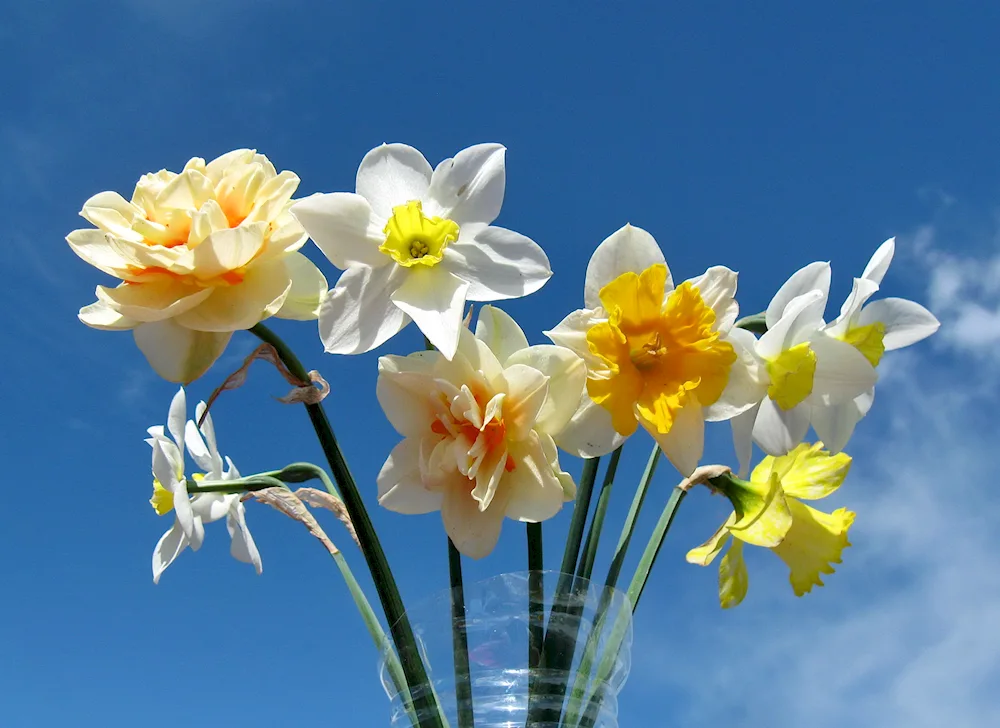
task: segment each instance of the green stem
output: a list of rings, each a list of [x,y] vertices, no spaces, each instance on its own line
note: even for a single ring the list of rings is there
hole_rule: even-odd
[[[577,572],[582,578],[590,580],[602,530],[611,494],[612,487],[623,446],[619,446],[613,453],[609,462],[598,498],[598,502],[584,543],[582,560]]]
[[[680,487],[675,487],[649,540],[631,581],[627,594],[634,613],[646,585],[651,571],[675,517],[677,511],[686,494],[686,490]],[[593,690],[586,710],[579,724],[579,728],[591,728],[595,725],[605,689],[606,682],[610,677],[628,626],[628,620],[623,612],[616,620],[597,671]]]
[[[453,641],[453,656],[456,685],[457,715],[459,728],[474,728],[474,713],[472,700],[471,677],[469,658],[465,600],[461,560],[461,554],[448,537],[448,556],[451,591],[451,606]]]
[[[334,477],[340,487],[343,501],[354,526],[392,635],[393,641],[398,652],[410,694],[414,696],[414,706],[421,727],[445,728],[446,724],[436,700],[397,586],[378,537],[322,404],[305,404],[309,417]],[[249,330],[264,342],[271,345],[292,375],[305,382],[309,381],[308,372],[284,341],[261,322]]]
[[[529,617],[529,668],[532,672],[540,666],[545,627],[544,620],[544,570],[542,524],[528,522],[526,526],[528,559]]]
[[[615,588],[636,526],[638,517],[640,513],[661,454],[659,446],[655,443],[648,459],[647,465],[635,494],[620,535],[619,541],[614,554],[605,583],[607,587]]]

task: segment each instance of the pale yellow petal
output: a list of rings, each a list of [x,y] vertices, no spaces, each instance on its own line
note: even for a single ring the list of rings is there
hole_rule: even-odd
[[[133,334],[137,345],[155,371],[167,381],[187,384],[201,376],[223,353],[232,333],[215,333],[194,331],[178,326],[172,319],[154,323],[140,325],[134,329]]]
[[[811,591],[813,586],[824,586],[820,575],[834,573],[833,563],[841,563],[841,552],[849,545],[848,531],[854,520],[856,514],[843,508],[828,514],[812,508],[794,499],[788,499],[793,518],[792,526],[781,543],[772,549],[790,568],[790,582],[796,595],[801,596]]]
[[[783,490],[789,496],[809,500],[819,499],[827,496],[839,488],[850,469],[851,457],[844,453],[833,455],[823,449],[823,443],[819,442],[813,444],[803,443],[786,455],[777,458],[767,457],[754,469],[751,480],[761,480],[773,473],[780,477]]]
[[[177,320],[180,325],[199,331],[229,332],[248,329],[277,312],[284,303],[291,288],[291,280],[284,262],[279,259],[255,265],[248,269],[242,282],[236,285],[213,287],[211,295],[198,306],[180,315]]]
[[[322,301],[328,290],[327,280],[316,266],[301,253],[295,252],[285,256],[284,261],[292,282],[292,286],[282,306],[275,314],[278,318],[297,320],[316,320]]]
[[[711,564],[715,558],[721,551],[729,540],[730,536],[728,526],[735,520],[732,516],[726,523],[722,526],[702,545],[692,549],[686,554],[686,560],[690,563],[702,566],[707,566]]]
[[[172,280],[162,280],[145,283],[127,283],[114,288],[102,286],[97,287],[97,296],[100,301],[122,315],[140,322],[154,322],[177,316],[199,305],[211,295],[212,290],[187,286]]]
[[[748,589],[748,575],[743,555],[743,542],[738,539],[733,539],[729,549],[720,562],[719,573],[719,592],[720,604],[723,609],[728,609],[739,605],[745,597]]]

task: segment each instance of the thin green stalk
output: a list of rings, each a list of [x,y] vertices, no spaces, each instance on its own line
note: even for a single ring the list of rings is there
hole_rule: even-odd
[[[674,488],[669,499],[649,540],[631,581],[627,594],[634,613],[645,587],[654,564],[672,524],[678,509],[686,494],[687,490],[678,486]],[[597,671],[593,690],[586,710],[579,724],[579,728],[591,728],[595,725],[607,682],[611,674],[627,629],[628,621],[622,613],[617,618]]]
[[[451,591],[451,606],[453,641],[453,656],[456,685],[457,715],[459,728],[474,728],[474,715],[472,699],[471,681],[463,579],[460,553],[448,537],[448,556]]]
[[[577,571],[578,576],[590,581],[596,555],[611,494],[612,487],[623,446],[619,446],[612,454],[602,484],[594,514],[584,544],[581,563]]]
[[[541,659],[541,653],[545,630],[544,593],[544,570],[542,524],[528,522],[526,526],[528,561],[529,617],[529,670],[534,671],[539,667]]]
[[[420,727],[444,728],[447,724],[437,703],[397,586],[378,537],[322,405],[318,403],[304,405],[335,480],[339,484],[343,501],[357,533],[361,548],[373,580],[400,659],[410,694],[414,696],[414,708],[420,719]],[[249,330],[264,342],[271,345],[292,375],[305,382],[309,381],[308,372],[284,341],[261,322]]]
[[[597,653],[599,638],[603,631],[603,627],[629,546],[643,505],[655,472],[661,453],[659,446],[654,444],[642,477],[637,488],[628,514],[624,523],[605,583],[605,588],[595,614],[594,626],[587,640],[573,684],[564,725],[571,726],[578,720]]]
[[[569,609],[569,595],[574,586],[576,567],[579,557],[584,528],[589,510],[600,458],[586,458],[584,464],[575,501],[560,572],[557,582],[548,624],[542,645],[541,669],[557,669],[565,660],[565,656],[569,652],[571,664],[575,641],[567,638],[566,620]],[[537,693],[529,697],[529,708],[526,726],[531,726],[541,723],[558,721],[560,715],[542,703],[550,705],[561,695],[545,696],[551,700],[541,700],[542,696]]]

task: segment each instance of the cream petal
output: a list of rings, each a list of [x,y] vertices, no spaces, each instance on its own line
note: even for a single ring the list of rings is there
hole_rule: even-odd
[[[505,514],[509,518],[525,522],[541,522],[553,517],[560,511],[565,500],[563,487],[546,456],[537,434],[533,433],[531,437],[522,442],[512,443],[509,452],[514,467],[510,472],[506,473],[501,486],[510,492]]]
[[[794,299],[815,290],[819,291],[824,301],[828,297],[831,277],[831,268],[829,262],[814,262],[802,268],[791,276],[779,289],[768,305],[765,316],[768,329],[773,328],[782,317],[789,303]]]
[[[127,236],[131,235],[131,225],[135,218],[143,214],[139,208],[133,205],[116,192],[106,191],[93,196],[85,202],[80,213],[81,217],[99,228],[101,232],[107,231],[116,235]]]
[[[887,351],[902,348],[918,342],[936,332],[941,325],[933,314],[921,305],[909,300],[898,298],[888,298],[873,302],[864,308],[860,314],[858,323],[862,326],[880,322],[886,327],[883,343]]]
[[[461,225],[468,223],[490,223],[499,215],[505,191],[505,148],[499,144],[479,144],[460,151],[453,159],[445,160],[434,170],[426,197],[428,204],[428,214],[450,219]]]
[[[212,293],[204,302],[177,317],[177,321],[180,325],[200,331],[228,332],[248,329],[263,320],[275,314],[283,305],[291,289],[292,283],[283,259],[276,259],[254,265],[247,270],[241,283],[231,286],[222,286],[211,289]]]
[[[195,275],[202,280],[209,280],[229,272],[242,269],[258,256],[265,244],[266,223],[256,223],[215,231],[208,235],[193,251],[193,264],[195,268]]]
[[[870,280],[880,285],[891,263],[894,253],[895,239],[894,237],[887,240],[878,248],[869,261],[861,277]]]
[[[766,398],[761,403],[753,428],[753,440],[768,454],[774,456],[784,455],[800,443],[808,431],[810,410],[809,405],[803,403],[789,410],[782,410],[770,398]]]
[[[430,398],[436,387],[434,381],[434,365],[441,356],[440,352],[415,352],[408,357],[390,356],[380,357],[378,363],[379,374],[376,385],[376,396],[387,418],[399,434],[409,437],[418,436],[428,433],[436,413]]]
[[[377,476],[378,496],[379,504],[389,510],[403,514],[422,514],[440,510],[442,503],[441,492],[428,490],[422,483],[420,473],[420,441],[415,438],[407,438],[395,446]]]
[[[656,426],[648,423],[643,418],[639,418],[640,422],[653,437],[676,469],[685,477],[690,476],[698,466],[704,450],[704,426],[703,407],[693,398],[676,413],[671,429],[666,435],[658,432]]]
[[[115,288],[97,286],[96,295],[100,302],[124,316],[139,322],[146,323],[160,321],[178,316],[201,304],[212,295],[212,289],[201,289],[171,280],[143,283],[123,284]]]
[[[140,322],[122,315],[101,301],[98,301],[80,309],[78,316],[79,320],[89,327],[101,330],[127,330],[135,328]]]
[[[555,436],[559,435],[576,413],[581,394],[586,394],[585,388],[587,371],[583,360],[573,352],[563,347],[550,345],[536,345],[516,351],[506,362],[506,366],[525,365],[548,377],[548,395],[535,420],[534,429]]]
[[[457,352],[452,367],[439,361],[439,368],[453,373],[447,378],[456,384],[467,381],[469,377],[478,374],[495,390],[501,391],[506,389],[506,381],[503,375],[503,367],[492,350],[482,341],[477,338],[467,329],[463,327],[460,332]]]
[[[376,348],[401,330],[411,320],[391,300],[390,295],[401,283],[406,273],[401,267],[393,265],[375,269],[364,266],[351,267],[343,273],[337,283],[324,298],[319,312],[319,333],[326,352],[337,354],[359,354]]]
[[[533,367],[522,364],[514,364],[504,369],[504,375],[508,382],[508,396],[504,406],[503,417],[508,441],[514,443],[528,438],[537,418],[549,396],[549,378]]]
[[[548,259],[544,252],[535,242],[523,235],[503,228],[491,227],[482,228],[471,241],[461,234],[459,241],[447,247],[443,264],[469,284],[469,301],[491,301],[522,297],[530,294],[541,288],[552,275]]]
[[[594,402],[585,390],[581,395],[576,410],[569,421],[555,437],[556,442],[560,449],[579,457],[596,457],[608,454],[625,442],[626,438],[615,431],[610,414],[607,410]]]
[[[739,307],[735,299],[738,274],[724,266],[715,266],[708,269],[702,276],[687,281],[699,290],[702,299],[716,314],[715,331],[729,331],[735,322],[739,312]]]
[[[191,330],[178,325],[174,320],[169,319],[159,322],[139,325],[134,329],[133,334],[137,345],[155,371],[168,381],[188,384],[202,375],[221,356],[231,337],[231,332],[216,333]]]
[[[459,332],[463,329],[464,306],[469,287],[467,283],[441,266],[416,266],[409,270],[402,284],[390,294],[392,303],[412,319],[431,343],[448,359],[453,358],[458,347]]]
[[[208,236],[215,232],[225,230],[230,227],[228,219],[218,202],[214,199],[206,201],[192,216],[191,227],[188,237],[187,247],[194,248],[201,244]]]
[[[501,485],[488,509],[480,511],[478,503],[466,489],[450,488],[444,494],[441,509],[442,519],[446,532],[459,552],[468,557],[479,560],[490,554],[498,541],[507,506],[508,490]]]
[[[105,273],[117,278],[122,278],[128,262],[109,241],[108,234],[99,230],[79,229],[70,233],[66,238],[72,250],[84,261]]]
[[[279,217],[290,201],[300,182],[299,176],[289,171],[284,171],[264,182],[256,193],[254,206],[247,218],[248,222],[260,222],[269,223]]]
[[[494,353],[500,363],[505,363],[512,354],[528,347],[528,342],[523,332],[514,319],[501,309],[490,305],[480,307],[475,332],[476,338],[485,343]]]
[[[415,200],[422,200],[426,196],[432,175],[431,166],[419,151],[407,145],[395,143],[382,145],[369,151],[361,162],[356,179],[356,192],[367,199],[376,215],[387,220],[391,217],[393,207]]]
[[[318,193],[295,202],[290,212],[302,225],[317,246],[337,268],[346,269],[354,265],[367,265],[371,267],[380,267],[393,262],[390,257],[378,250],[387,237],[383,231],[386,221],[375,216],[367,199],[361,195],[349,193]]]
[[[317,319],[323,299],[328,289],[328,282],[318,268],[304,254],[293,252],[284,256],[283,260],[292,285],[282,306],[274,315],[279,318],[303,321]]]
[[[597,248],[589,261],[586,273],[584,298],[587,309],[597,309],[601,304],[599,294],[602,288],[623,273],[628,272],[640,273],[654,264],[666,264],[663,254],[652,235],[640,228],[627,224],[603,241]],[[674,287],[668,267],[667,272],[666,290],[670,291]]]

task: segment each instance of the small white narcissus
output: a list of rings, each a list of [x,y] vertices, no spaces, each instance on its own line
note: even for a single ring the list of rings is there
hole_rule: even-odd
[[[245,519],[245,510],[239,494],[199,493],[189,496],[184,465],[185,447],[203,473],[195,476],[196,480],[224,481],[237,479],[241,476],[229,457],[223,458],[218,451],[213,421],[203,401],[196,406],[196,419],[205,418],[201,426],[190,420],[185,425],[186,397],[182,387],[171,401],[166,433],[161,425],[149,428],[147,442],[153,449],[152,467],[154,478],[154,489],[150,503],[159,516],[175,512],[175,523],[163,535],[155,547],[152,560],[153,579],[156,584],[164,570],[188,547],[198,551],[204,539],[204,524],[225,518],[231,539],[231,555],[240,561],[254,565],[258,575],[262,572],[261,558]]]
[[[561,469],[554,439],[572,416],[585,384],[586,368],[582,360],[566,348],[549,345],[529,346],[518,325],[500,310],[486,305],[481,311],[475,335],[462,327],[456,353],[450,361],[439,351],[421,351],[405,357],[385,356],[379,359],[378,400],[394,428],[406,438],[393,449],[377,478],[380,505],[403,514],[420,514],[440,510],[446,532],[461,554],[478,559],[490,553],[497,542],[504,518],[538,523],[554,516],[565,502],[575,498],[576,487],[570,475]]]
[[[357,172],[356,193],[315,194],[296,202],[291,211],[332,264],[345,271],[326,299],[319,314],[320,336],[328,353],[359,354],[379,346],[413,320],[430,342],[449,359],[456,353],[466,301],[492,301],[525,296],[541,288],[551,275],[548,259],[540,247],[524,235],[491,225],[500,212],[505,190],[505,148],[498,144],[479,144],[461,151],[433,169],[419,151],[402,143],[377,146],[364,157]]]
[[[193,157],[179,174],[164,170],[141,177],[129,202],[115,192],[102,192],[87,200],[80,214],[97,228],[75,230],[66,237],[74,253],[93,266],[123,282],[116,287],[98,286],[96,302],[81,309],[78,316],[85,325],[104,330],[132,330],[136,343],[156,372],[169,381],[187,383],[201,376],[222,353],[234,331],[248,329],[270,316],[300,320],[316,319],[327,284],[321,272],[299,251],[308,236],[288,211],[300,178],[290,171],[278,172],[266,157],[248,149],[239,149],[206,163],[204,159]]]

